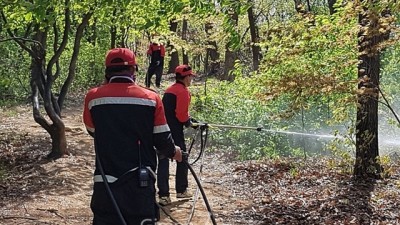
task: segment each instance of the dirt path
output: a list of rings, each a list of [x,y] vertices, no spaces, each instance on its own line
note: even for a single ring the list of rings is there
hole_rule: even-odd
[[[89,206],[92,189],[92,173],[94,166],[94,154],[91,136],[87,135],[81,121],[81,111],[79,107],[64,110],[64,119],[67,130],[68,147],[71,154],[55,161],[49,161],[45,159],[50,143],[47,133],[32,120],[29,107],[25,108],[21,107],[10,110],[1,110],[0,115],[0,179],[0,224],[91,224],[92,215]],[[247,222],[230,216],[234,211],[248,206],[249,202],[238,193],[232,193],[227,186],[232,185],[233,179],[231,163],[226,162],[226,156],[207,152],[201,174],[200,172],[199,163],[193,167],[201,178],[204,189],[218,224],[248,224]],[[208,212],[199,192],[199,197],[196,202],[192,220],[187,223],[193,207],[193,200],[179,201],[172,195],[173,204],[165,208],[168,213],[181,224],[212,224],[209,218]],[[160,224],[176,224],[162,212]],[[194,179],[190,176],[190,190],[196,194],[197,189]],[[171,163],[171,174],[175,174],[175,163]],[[171,176],[170,187],[174,182],[174,176]],[[172,188],[171,193],[175,193]]]
[[[236,161],[226,152],[219,151],[214,153],[206,152],[203,163],[194,164],[194,169],[200,178],[218,225],[258,225],[274,224],[291,225],[350,224],[365,225],[369,224],[386,225],[400,224],[400,164],[399,158],[384,163],[385,172],[383,180],[355,180],[347,171],[352,164],[338,164],[330,158],[292,159],[288,158],[241,162]],[[37,225],[47,224],[58,225],[91,225],[92,214],[89,207],[92,190],[92,174],[94,166],[94,154],[91,136],[87,135],[81,122],[81,107],[66,109],[64,120],[67,128],[68,144],[71,155],[54,161],[49,161],[44,158],[49,152],[50,142],[47,133],[33,121],[29,107],[0,110],[0,225],[22,224]],[[178,201],[172,194],[173,204],[165,209],[181,224],[202,225],[212,224],[202,198],[197,201],[192,220],[187,222],[193,206],[193,201]],[[176,224],[164,214],[161,214],[160,225]],[[190,175],[190,190],[195,193],[196,187],[194,180]],[[171,173],[175,174],[175,163],[171,163]],[[170,185],[173,189],[174,176],[171,176]],[[199,165],[204,165],[200,174]]]

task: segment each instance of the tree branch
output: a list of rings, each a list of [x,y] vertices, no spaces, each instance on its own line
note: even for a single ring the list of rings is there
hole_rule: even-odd
[[[74,45],[73,50],[73,52],[70,63],[69,68],[68,76],[63,85],[61,89],[58,101],[58,105],[62,108],[63,102],[67,94],[67,92],[75,76],[75,70],[78,57],[80,49],[80,45],[84,30],[93,14],[93,9],[89,9],[91,10],[86,14],[84,16],[81,23],[78,27],[76,32]]]
[[[7,33],[11,36],[10,40],[14,40],[21,48],[29,53],[33,58],[37,58],[37,56],[29,47],[24,44],[21,40],[33,42],[34,44],[38,44],[42,49],[43,47],[41,44],[41,43],[35,41],[35,40],[23,38],[17,37],[14,34],[11,30],[12,29],[7,28]],[[7,24],[8,23],[5,15],[3,11],[1,11],[1,16],[5,24]]]
[[[65,20],[64,31],[62,41],[59,47],[56,51],[55,53],[49,61],[48,65],[47,66],[47,75],[52,74],[52,69],[54,64],[58,61],[68,42],[68,36],[71,24],[70,17],[70,11],[69,0],[65,0],[65,7],[64,22]]]

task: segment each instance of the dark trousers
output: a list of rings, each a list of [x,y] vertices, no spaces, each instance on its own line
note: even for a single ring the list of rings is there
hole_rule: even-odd
[[[157,66],[158,65],[150,65],[147,72],[146,77],[145,83],[146,87],[150,87],[152,75],[153,76],[155,73],[156,77],[156,87],[160,87],[162,75],[163,67],[162,62],[161,64]]]
[[[138,171],[134,171],[118,179],[118,181],[109,184],[110,188],[120,210],[125,220],[128,225],[141,225],[143,220],[150,221],[142,224],[153,224],[159,217],[159,210],[156,204],[155,193],[155,187],[154,180],[151,180],[148,187],[139,187],[138,175]],[[120,219],[103,182],[95,182],[93,189],[93,193],[91,201],[91,208],[94,215],[93,220],[93,225],[115,225],[122,224]]]
[[[161,159],[159,159],[159,161],[157,173],[157,186],[159,191],[158,194],[161,197],[168,196],[170,195],[169,188],[169,160],[171,159],[165,158]],[[188,168],[186,164],[182,162],[176,162],[177,164],[176,169],[175,188],[177,193],[180,193],[185,192],[188,186]]]
[[[168,196],[170,195],[169,188],[169,159],[167,158],[159,159],[157,171],[157,186],[159,191],[158,194],[161,197]],[[188,169],[187,165],[183,162],[177,162],[176,168],[175,187],[177,193],[181,193],[185,191],[188,187]],[[186,146],[183,133],[183,128],[176,129],[172,125],[171,132],[176,145],[180,147],[182,151],[186,152]]]

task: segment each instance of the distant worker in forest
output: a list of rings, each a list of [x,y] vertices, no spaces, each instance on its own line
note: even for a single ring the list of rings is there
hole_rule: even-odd
[[[159,41],[153,41],[149,46],[147,52],[147,54],[150,59],[150,61],[146,77],[145,83],[146,87],[150,87],[151,81],[151,79],[154,74],[156,75],[156,79],[155,84],[157,88],[159,88],[161,84],[161,82],[164,64],[165,50],[165,49],[164,45],[158,40]]]
[[[123,221],[127,224],[154,224],[159,217],[159,210],[156,204],[155,172],[157,165],[157,152],[164,157],[182,161],[182,154],[180,148],[175,146],[167,123],[161,98],[158,94],[140,86],[135,83],[135,54],[127,48],[116,48],[109,51],[106,56],[105,83],[98,87],[91,89],[86,95],[84,103],[83,120],[89,134],[93,137],[96,156],[93,191],[91,202],[91,208],[94,215],[93,220],[93,225],[112,225],[119,224]]]

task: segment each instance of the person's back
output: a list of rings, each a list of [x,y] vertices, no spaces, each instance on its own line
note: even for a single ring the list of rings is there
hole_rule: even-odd
[[[176,83],[172,85],[166,89],[162,99],[167,122],[171,130],[172,135],[182,134],[178,136],[183,136],[183,129],[184,123],[190,118],[189,114],[188,109],[190,101],[190,94],[186,86],[180,82],[176,82]],[[176,138],[173,139],[176,140]]]
[[[176,148],[170,134],[169,128],[166,122],[163,106],[160,97],[155,93],[139,86],[134,83],[135,60],[133,52],[128,49],[118,48],[109,51],[106,58],[106,83],[89,91],[86,96],[83,117],[85,125],[88,131],[94,138],[96,157],[96,167],[94,173],[94,185],[91,206],[94,216],[92,225],[110,225],[117,224],[123,220],[128,224],[140,224],[144,221],[150,222],[144,224],[153,224],[158,216],[158,209],[155,203],[155,171],[157,164],[157,155],[154,147],[166,157],[181,159],[180,148]],[[119,209],[122,215],[117,213]]]
[[[107,158],[107,162],[104,166],[105,170],[113,173],[112,176],[118,177],[130,169],[137,167],[140,160],[143,165],[151,166],[154,170],[156,167],[156,153],[153,149],[153,136],[156,93],[152,92],[132,83],[110,83],[92,90],[88,95],[89,106],[92,119],[96,127],[96,146],[98,146],[98,152],[103,158]],[[139,149],[142,155],[139,160]]]
[[[154,66],[158,66],[161,62],[163,59],[165,55],[165,50],[164,46],[157,43],[153,43],[149,46],[148,55],[150,55],[150,65]]]

